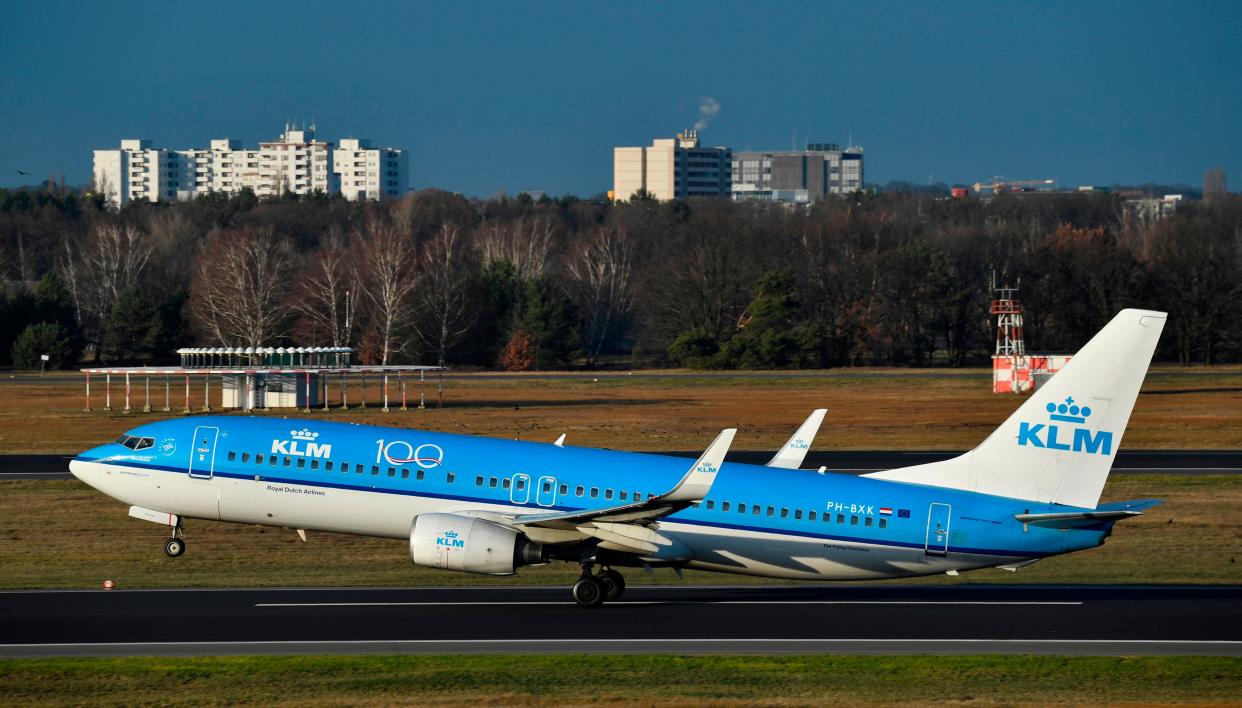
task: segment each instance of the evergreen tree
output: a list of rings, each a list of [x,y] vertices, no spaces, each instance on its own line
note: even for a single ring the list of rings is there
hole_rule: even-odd
[[[535,370],[541,370],[563,367],[568,365],[577,348],[579,341],[576,314],[577,308],[552,278],[545,276],[528,281],[523,288],[516,310],[514,329],[527,335],[534,347],[533,360]]]
[[[150,298],[140,289],[133,288],[122,292],[117,301],[106,329],[103,345],[103,357],[109,363],[150,362],[154,356],[156,346],[159,342],[162,328],[161,318]]]
[[[28,326],[18,337],[14,343],[11,352],[14,365],[20,369],[36,370],[41,368],[43,354],[50,358],[46,363],[46,369],[58,369],[74,363],[72,347],[68,333],[56,323],[43,322]]]

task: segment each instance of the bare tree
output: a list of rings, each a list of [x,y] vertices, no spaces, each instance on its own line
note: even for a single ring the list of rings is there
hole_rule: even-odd
[[[372,220],[356,237],[361,275],[361,285],[366,297],[367,309],[372,329],[371,333],[377,340],[380,364],[387,365],[394,354],[404,351],[406,341],[404,336],[412,321],[412,294],[416,285],[416,256],[414,244],[409,236],[390,224]]]
[[[152,254],[153,246],[146,233],[132,226],[109,222],[98,225],[77,248],[67,239],[61,261],[61,270],[73,300],[78,320],[89,337],[98,342],[101,336],[103,324],[111,315],[112,309],[121,292],[137,286]]]
[[[416,331],[423,343],[436,352],[439,367],[445,366],[447,352],[474,323],[477,313],[471,306],[471,288],[474,254],[469,241],[461,235],[461,228],[455,225],[444,224],[435,238],[424,246],[420,261],[420,283],[417,293],[417,300],[420,317],[416,324]]]
[[[311,253],[301,273],[298,296],[293,307],[316,332],[326,332],[333,347],[350,346],[359,296],[357,269],[345,239],[339,232],[333,232],[326,237],[317,251]]]
[[[483,262],[486,266],[498,261],[506,261],[513,265],[520,279],[531,280],[548,273],[552,262],[552,254],[557,229],[547,217],[535,217],[509,222],[492,221],[480,227],[478,240]]]
[[[632,275],[633,255],[630,241],[624,230],[618,227],[599,228],[593,239],[584,244],[577,256],[568,266],[568,273],[580,306],[584,314],[587,366],[595,363],[616,322],[629,314],[633,307]]]
[[[217,231],[209,235],[197,260],[192,299],[196,316],[211,337],[224,346],[262,346],[287,331],[289,308],[285,302],[290,274],[290,246],[287,240],[275,237],[270,228],[235,231]]]

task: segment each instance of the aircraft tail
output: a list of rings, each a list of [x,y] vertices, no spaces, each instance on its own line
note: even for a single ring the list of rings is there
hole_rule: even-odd
[[[869,474],[875,478],[953,488],[993,495],[1095,509],[1167,317],[1163,312],[1129,309],[1122,311],[974,450],[950,460]]]

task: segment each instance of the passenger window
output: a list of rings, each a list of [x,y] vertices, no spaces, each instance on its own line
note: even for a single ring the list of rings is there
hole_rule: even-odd
[[[761,506],[757,504],[756,504],[752,506],[752,511],[753,515],[760,515],[761,513]]]
[[[395,468],[391,467],[389,467],[387,471],[390,478],[394,478],[396,476],[396,472]]]
[[[371,475],[376,477],[379,473],[379,469],[378,465],[372,465],[371,468]]]
[[[559,488],[559,495],[568,495],[568,484],[561,484]]]
[[[837,516],[836,523],[840,524],[844,524],[845,518],[843,514],[838,514]]]
[[[865,518],[865,526],[867,527],[871,527],[873,523],[873,518],[869,516]]]
[[[241,461],[244,463],[249,461],[250,456],[248,452],[243,452],[242,455]]]
[[[476,476],[476,481],[475,479],[476,486],[481,487],[483,486],[483,482],[484,480],[483,476]]]
[[[255,459],[256,464],[262,464],[264,461],[264,455],[260,453],[261,454],[256,454]]]
[[[583,486],[576,486],[575,491],[575,496],[579,497],[583,496],[585,491]]]
[[[858,523],[858,517],[856,516],[851,516],[851,519],[850,524],[853,525],[857,525]]]
[[[325,462],[325,467],[326,471],[333,471],[334,468],[333,463],[331,460]]]
[[[271,457],[270,455],[268,462],[269,462],[269,466],[276,466],[278,462],[278,458],[274,455],[272,455]]]
[[[235,461],[236,459],[236,453],[233,451],[229,451],[227,457],[228,461]]]
[[[737,509],[738,513],[744,514],[747,510],[747,505],[744,503],[739,503]]]
[[[516,481],[516,489],[519,491],[525,489],[525,478],[518,478]]]
[[[306,464],[306,459],[304,458],[298,458],[297,463],[297,467],[300,468],[305,468]]]
[[[425,476],[425,471],[421,468],[416,471],[416,480],[423,480]]]
[[[287,457],[283,457],[283,466],[287,467],[291,467],[292,462],[291,458]]]
[[[619,499],[623,501],[627,500],[628,498],[628,494],[625,490],[621,490],[619,493]]]
[[[808,520],[813,521],[817,520],[817,515],[815,511],[814,510],[810,510],[809,512],[808,510]]]
[[[794,513],[794,518],[797,519],[802,519],[803,515],[803,511],[800,509],[796,509]]]
[[[786,508],[781,508],[780,518],[787,518],[789,515],[789,510]]]
[[[498,479],[495,477],[489,477],[489,488],[496,488],[498,485]]]
[[[715,503],[714,505],[714,500],[708,500],[706,503],[706,507],[709,511],[710,510],[714,509]]]
[[[356,474],[363,474],[364,472],[364,465],[359,463],[360,464],[356,464],[355,469]]]
[[[401,471],[401,478],[404,479],[408,479],[409,477],[409,470],[405,468],[404,467]]]
[[[447,482],[450,483],[454,483],[455,479],[455,473],[451,472],[447,472],[446,477]]]
[[[552,490],[552,482],[544,480],[542,486],[542,490],[545,494]]]
[[[317,460],[312,460],[311,463],[311,469],[318,469],[319,467],[319,461]]]
[[[772,506],[768,506],[767,509],[767,516],[771,517],[774,516],[775,510],[776,509]]]
[[[593,498],[598,498],[599,494],[599,489],[595,487],[592,487],[590,491],[590,497]]]
[[[887,524],[887,519],[883,518],[880,518],[879,523],[879,528],[884,529],[882,528],[886,528]]]
[[[610,500],[613,498],[614,493],[612,489],[606,487],[604,494],[604,498]]]
[[[730,503],[729,501],[726,501],[722,502],[722,511],[726,511],[724,512],[730,511]]]

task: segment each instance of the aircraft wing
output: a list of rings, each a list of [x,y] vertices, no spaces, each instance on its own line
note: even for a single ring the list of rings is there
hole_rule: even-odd
[[[720,466],[736,433],[736,429],[723,430],[678,483],[669,492],[643,500],[601,509],[506,516],[506,521],[516,526],[583,531],[584,525],[600,524],[612,527],[647,523],[680,510],[704,498],[712,486]],[[613,533],[624,533],[624,529],[612,528]]]
[[[803,462],[812,442],[818,431],[828,409],[816,409],[811,414],[770,461],[766,463],[767,467],[798,469]]]

